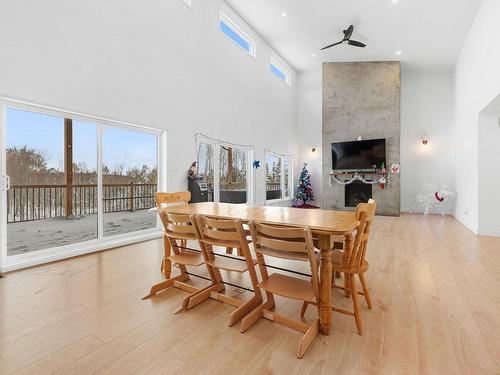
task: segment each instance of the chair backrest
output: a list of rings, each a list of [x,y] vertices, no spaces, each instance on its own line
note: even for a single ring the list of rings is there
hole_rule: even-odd
[[[247,245],[245,234],[241,220],[235,219],[217,219],[208,217],[201,215],[197,215],[195,219],[198,227],[198,239],[206,244],[214,246],[237,248],[241,248]]]
[[[290,254],[298,254],[306,255],[306,258],[297,257],[296,259],[308,259],[310,265],[312,277],[311,281],[317,298],[319,298],[319,282],[317,262],[314,250],[313,239],[310,227],[288,227],[265,224],[252,221],[249,226],[256,252],[262,251],[267,256],[286,259],[295,259]]]
[[[357,268],[361,266],[365,259],[371,227],[375,214],[377,204],[372,199],[372,202],[366,203],[360,203],[356,208],[355,215],[358,222],[354,243],[348,263],[350,268]]]
[[[168,237],[176,239],[193,239],[193,240],[197,238],[195,229],[193,223],[194,217],[186,214],[178,214],[170,213],[166,212],[166,209],[163,209],[159,214],[161,220],[164,228],[164,232]]]
[[[368,221],[372,222],[375,215],[377,204],[375,200],[371,199],[366,203],[359,203],[356,207],[355,212],[355,216],[357,220],[359,220],[360,214],[364,211],[368,213]]]
[[[162,192],[157,192],[155,195],[155,200],[157,207],[161,207],[163,205],[184,204],[188,204],[191,198],[191,192],[187,191],[177,192],[172,193]]]

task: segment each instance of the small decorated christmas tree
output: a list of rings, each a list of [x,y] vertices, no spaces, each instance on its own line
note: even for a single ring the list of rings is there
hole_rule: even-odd
[[[308,166],[305,162],[297,182],[297,186],[295,198],[296,201],[302,201],[304,206],[306,206],[306,202],[314,200],[313,189],[310,180],[310,176],[309,172],[306,167]]]

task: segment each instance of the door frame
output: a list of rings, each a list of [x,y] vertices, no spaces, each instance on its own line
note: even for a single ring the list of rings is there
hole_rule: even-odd
[[[7,192],[4,185],[4,176],[6,176],[6,126],[4,126],[6,118],[5,106],[0,103],[0,275],[3,271],[2,266],[6,258],[7,248]]]
[[[6,108],[8,107],[87,122],[96,123],[97,141],[98,205],[98,237],[95,239],[73,244],[40,250],[34,252],[10,256],[7,256],[7,195],[3,188],[0,188],[0,272],[5,272],[76,256],[143,241],[162,237],[159,220],[156,227],[134,232],[104,237],[103,232],[102,177],[102,135],[106,127],[110,127],[142,132],[157,136],[158,191],[165,191],[167,187],[167,178],[166,174],[167,162],[167,131],[151,127],[76,112],[4,97],[0,97],[0,177],[6,176],[6,136],[7,132],[6,115]]]

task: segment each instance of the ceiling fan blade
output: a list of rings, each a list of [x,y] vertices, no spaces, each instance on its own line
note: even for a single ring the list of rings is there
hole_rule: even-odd
[[[340,42],[335,43],[324,47],[320,49],[323,50],[324,50],[340,44],[344,41],[340,41]]]
[[[367,46],[363,43],[353,40],[349,40],[348,43],[349,45],[364,48],[362,47],[366,47]]]
[[[348,29],[344,31],[344,40],[349,40],[352,35],[354,30],[354,26],[352,25],[350,25]]]

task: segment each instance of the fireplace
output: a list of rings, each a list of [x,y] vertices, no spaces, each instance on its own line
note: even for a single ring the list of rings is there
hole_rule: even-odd
[[[364,182],[356,181],[350,184],[345,185],[345,207],[356,207],[360,203],[364,203],[368,202],[368,200],[372,198],[372,185],[363,183]]]

